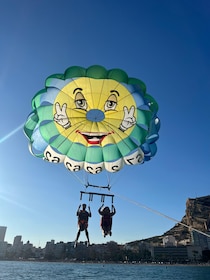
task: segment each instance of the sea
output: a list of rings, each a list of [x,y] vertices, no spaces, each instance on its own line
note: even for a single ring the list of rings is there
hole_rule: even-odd
[[[101,280],[120,280],[124,279],[129,280],[139,279],[146,280],[210,280],[210,266],[202,266],[198,265],[194,266],[188,265],[161,265],[127,264],[114,264],[100,263],[96,264],[82,263],[66,263],[54,262],[10,261],[0,261],[0,280],[79,280],[87,279],[90,280],[94,279]]]

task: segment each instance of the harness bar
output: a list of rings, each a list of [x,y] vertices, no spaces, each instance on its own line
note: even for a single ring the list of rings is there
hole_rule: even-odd
[[[111,188],[111,186],[109,185],[105,186],[101,186],[90,184],[88,181],[87,184],[85,186],[86,188],[90,186],[91,187],[101,188],[110,190]]]
[[[107,196],[112,198],[112,205],[113,203],[114,195],[110,194],[99,193],[93,192],[88,192],[80,191],[80,200],[82,200],[82,195],[84,194],[88,194],[89,196],[89,201],[92,201],[93,199],[93,195],[97,195],[101,196],[101,202],[103,203],[105,201],[105,197]]]

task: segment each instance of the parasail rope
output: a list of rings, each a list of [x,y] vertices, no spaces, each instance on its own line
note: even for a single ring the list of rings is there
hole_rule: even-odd
[[[70,173],[70,177],[71,176],[76,180],[77,180],[85,187],[86,182],[84,178],[79,178],[81,177],[76,174],[78,172],[74,172],[68,171]]]
[[[179,224],[185,227],[187,227],[190,231],[194,231],[206,236],[210,238],[210,235],[194,228],[191,226],[189,226],[169,216],[162,213],[147,206],[135,201],[130,199],[117,194],[114,195],[116,196],[123,200],[128,201],[128,202],[137,206],[145,209],[158,215],[162,216]]]

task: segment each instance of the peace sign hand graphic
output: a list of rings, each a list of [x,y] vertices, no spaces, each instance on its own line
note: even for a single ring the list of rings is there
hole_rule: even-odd
[[[55,104],[55,108],[56,112],[54,116],[54,121],[58,123],[60,125],[66,129],[70,127],[71,125],[69,119],[68,121],[68,117],[66,113],[67,104],[65,102],[61,107],[59,103],[58,102]]]
[[[136,124],[136,119],[134,115],[135,108],[132,105],[129,111],[126,105],[124,108],[124,118],[119,128],[124,132],[126,130]]]

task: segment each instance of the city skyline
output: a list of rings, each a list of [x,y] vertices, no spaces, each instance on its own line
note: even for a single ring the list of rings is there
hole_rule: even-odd
[[[209,261],[210,238],[192,230],[190,239],[185,246],[181,240],[178,243],[173,235],[163,236],[158,242],[157,237],[153,242],[141,241],[141,240],[125,244],[121,244],[111,241],[101,244],[91,244],[91,246],[87,246],[87,242],[79,242],[77,247],[73,246],[74,242],[65,243],[62,241],[56,243],[55,240],[47,241],[44,248],[38,247],[38,248],[28,241],[23,245],[22,236],[15,236],[14,239],[13,245],[9,244],[6,242],[0,242],[0,260],[16,260],[39,261],[50,261],[81,262],[91,261],[92,262],[103,262],[110,261],[123,263],[127,263],[131,262],[136,263],[152,263],[156,262],[179,263],[196,263],[197,261],[205,263]]]

